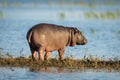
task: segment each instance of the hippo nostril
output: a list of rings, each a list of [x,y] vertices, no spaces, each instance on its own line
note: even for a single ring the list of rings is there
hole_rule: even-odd
[[[85,45],[87,42],[86,38],[84,41]]]

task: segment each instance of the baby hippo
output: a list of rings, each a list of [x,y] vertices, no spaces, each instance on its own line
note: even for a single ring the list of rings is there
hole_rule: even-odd
[[[77,28],[71,27],[65,27],[60,25],[50,24],[44,23],[40,23],[42,24],[38,24],[34,26],[27,32],[27,37],[26,35],[28,43],[29,44],[32,55],[32,59],[35,60],[37,60],[37,53],[38,51],[38,55],[39,59],[43,61],[48,59],[52,51],[53,51],[57,50],[59,54],[59,59],[62,60],[64,59],[64,55],[65,49],[67,46],[84,45],[87,43],[87,40],[83,35]],[[45,56],[44,54],[45,51]]]

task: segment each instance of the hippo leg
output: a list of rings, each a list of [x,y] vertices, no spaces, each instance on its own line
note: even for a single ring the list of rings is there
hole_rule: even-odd
[[[51,52],[46,52],[45,56],[45,60],[48,60],[50,56]]]
[[[32,58],[33,60],[37,60],[37,54],[35,50],[30,46],[30,49],[32,54]]]
[[[64,60],[64,55],[65,49],[62,49],[58,50],[59,55],[59,59],[62,60]]]
[[[39,60],[44,61],[44,55],[43,57],[44,51],[45,50],[39,49],[38,52],[39,56]]]
[[[33,60],[37,60],[37,52],[36,51],[32,51],[32,56]]]

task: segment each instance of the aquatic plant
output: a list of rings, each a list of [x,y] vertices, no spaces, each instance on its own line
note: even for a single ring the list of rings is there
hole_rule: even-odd
[[[107,12],[106,14],[108,18],[113,19],[115,19],[116,18],[115,13],[111,12]]]
[[[102,19],[106,19],[106,15],[104,13],[100,13],[101,20]]]
[[[117,33],[118,34],[120,35],[120,30],[118,30]]]
[[[117,11],[116,12],[118,19],[120,16],[120,10],[119,10]]]
[[[91,2],[90,4],[89,2],[89,7],[94,8],[95,8],[95,4]]]
[[[85,12],[85,18],[90,19],[91,18],[91,14],[89,12]]]
[[[109,11],[105,11],[107,12],[85,12],[84,14],[85,18],[90,19],[104,19],[102,20],[107,19],[111,19],[111,20],[115,19],[119,19],[120,15],[120,12],[118,11],[113,11],[115,12]]]
[[[66,16],[65,13],[61,12],[59,15],[61,19],[65,19]]]
[[[0,19],[3,19],[5,15],[5,13],[4,12],[0,10]]]
[[[4,1],[3,3],[2,1],[2,6],[7,7],[10,5],[8,2]]]

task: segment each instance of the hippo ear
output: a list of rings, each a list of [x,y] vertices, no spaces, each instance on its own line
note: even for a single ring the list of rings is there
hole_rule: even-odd
[[[79,31],[76,27],[75,28],[71,28],[74,32],[74,34],[78,33]]]
[[[71,39],[70,46],[75,46],[76,44],[76,36],[75,35],[77,32],[78,31],[77,28],[71,28]]]

